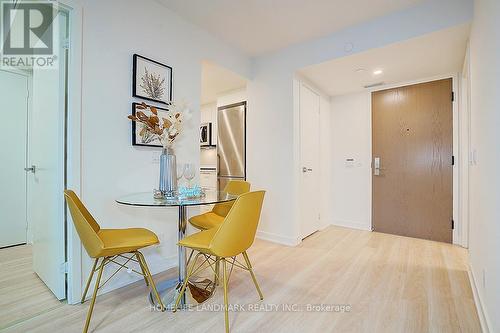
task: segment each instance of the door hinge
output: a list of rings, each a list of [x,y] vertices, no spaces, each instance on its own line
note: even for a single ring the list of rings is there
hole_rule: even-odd
[[[453,167],[455,164],[455,158],[453,154],[452,156],[452,163],[451,163]]]
[[[65,262],[60,265],[60,273],[69,273],[69,266],[68,262]]]
[[[321,220],[321,216],[322,215],[318,214],[318,220]]]
[[[455,100],[455,94],[453,91],[451,94],[451,101],[454,102]]]
[[[455,224],[453,218],[451,221],[451,229],[454,230],[455,228]]]

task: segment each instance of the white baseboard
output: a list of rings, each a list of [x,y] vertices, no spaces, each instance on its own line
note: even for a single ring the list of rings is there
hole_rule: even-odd
[[[299,244],[300,240],[296,238],[285,236],[280,235],[273,233],[262,231],[257,231],[256,237],[263,240],[269,241],[280,244],[290,246],[295,246]]]
[[[365,223],[357,221],[337,220],[332,220],[332,225],[362,230],[368,231],[372,231],[370,224],[365,222]]]
[[[490,333],[489,326],[490,328],[488,316],[483,303],[481,300],[479,292],[478,293],[477,283],[471,267],[469,265],[468,272],[469,278],[477,311],[480,322],[482,333]]]

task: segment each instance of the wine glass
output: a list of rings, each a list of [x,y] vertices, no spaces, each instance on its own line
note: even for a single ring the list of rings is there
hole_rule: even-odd
[[[184,178],[188,181],[188,187],[191,188],[191,180],[194,179],[195,175],[195,165],[191,163],[186,163],[184,167],[184,171],[183,174]]]
[[[179,186],[179,181],[183,178],[184,172],[184,165],[180,163],[179,162],[176,166],[176,175],[178,184]]]

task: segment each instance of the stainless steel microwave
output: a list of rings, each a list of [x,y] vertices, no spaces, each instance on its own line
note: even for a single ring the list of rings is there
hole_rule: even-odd
[[[200,146],[211,146],[212,144],[212,124],[210,123],[204,123],[200,125]]]

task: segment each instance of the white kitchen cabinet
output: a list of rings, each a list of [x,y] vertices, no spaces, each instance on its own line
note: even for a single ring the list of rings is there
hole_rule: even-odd
[[[211,169],[207,168],[201,168],[200,171],[200,186],[205,189],[210,190],[217,190],[217,173],[215,168]],[[200,207],[201,214],[202,213],[212,210],[213,205],[204,205]]]
[[[216,190],[217,188],[217,174],[215,169],[208,169],[210,170],[205,169],[201,169],[200,172],[200,185],[202,188],[206,188],[212,190]]]

